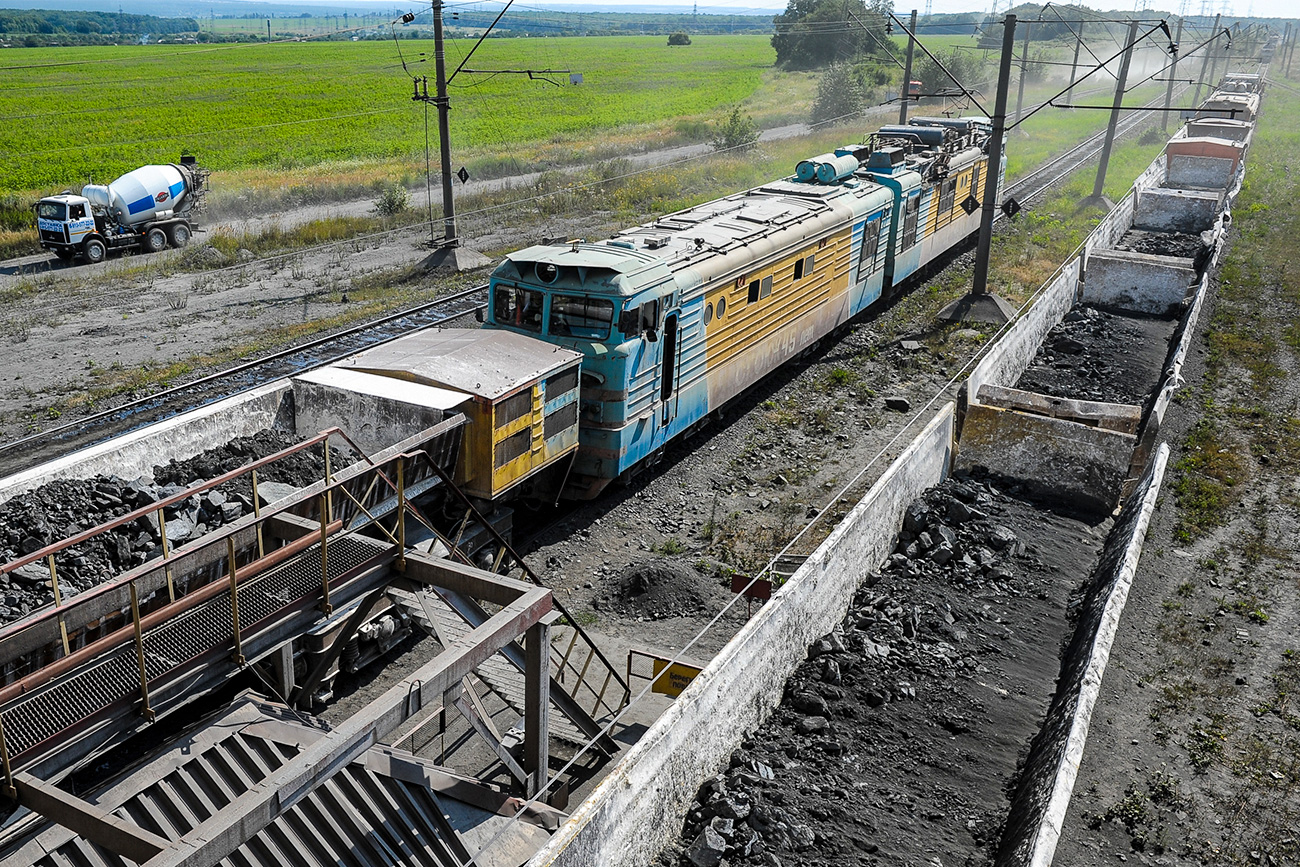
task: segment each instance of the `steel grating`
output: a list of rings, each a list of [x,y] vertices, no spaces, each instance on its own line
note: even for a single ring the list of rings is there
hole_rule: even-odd
[[[506,851],[483,853],[482,864],[519,864],[547,838],[545,832],[438,794],[428,786],[397,775],[363,756],[339,770],[220,862],[223,867],[317,867],[345,864],[355,867],[391,867],[396,864],[447,867],[463,863],[454,852],[473,852],[505,832]],[[293,717],[287,708],[247,699],[110,788],[85,798],[137,827],[170,841],[181,841],[205,821],[257,786],[322,733],[305,718]],[[129,867],[133,863],[45,819],[0,850],[0,858],[45,867]],[[430,762],[400,753],[408,767],[437,769]]]
[[[139,672],[134,643],[126,641],[80,671],[61,679],[47,688],[19,698],[0,714],[10,755],[17,756],[113,704],[139,694]],[[151,682],[181,667],[202,654],[233,641],[232,609],[229,594],[220,594],[144,633],[145,668]],[[240,585],[238,593],[242,631],[296,601],[319,591],[321,585],[319,542],[292,559]],[[344,536],[328,540],[331,582],[376,556],[374,544]]]

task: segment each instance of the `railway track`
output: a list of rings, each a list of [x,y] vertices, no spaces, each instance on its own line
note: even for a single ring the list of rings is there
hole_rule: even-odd
[[[0,445],[0,477],[20,470],[242,392],[275,379],[330,364],[364,349],[376,346],[423,329],[446,323],[485,307],[487,285],[483,284],[390,314],[340,332],[336,332],[200,378],[40,432]]]
[[[250,389],[274,379],[325,366],[354,353],[460,317],[486,306],[486,288],[484,284],[265,356],[82,418],[0,445],[0,476],[6,475]],[[1022,200],[1032,199],[1091,160],[1101,148],[1105,133],[1101,131],[1045,163],[1027,177],[1007,186],[1007,194]],[[1118,134],[1123,136],[1150,119],[1144,112],[1121,118]],[[1160,96],[1146,105],[1152,107],[1164,98]]]

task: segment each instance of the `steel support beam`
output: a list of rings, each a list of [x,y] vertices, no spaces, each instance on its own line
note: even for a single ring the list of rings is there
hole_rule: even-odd
[[[158,855],[171,845],[170,841],[141,828],[30,774],[21,773],[14,776],[19,804],[74,832],[88,841],[128,860],[143,863]]]
[[[148,867],[210,867],[224,859],[290,808],[316,787],[363,754],[423,708],[439,702],[446,691],[508,643],[540,621],[551,608],[551,591],[532,587],[490,619],[313,744],[308,747],[267,778],[188,833],[173,846],[146,862]]]
[[[544,619],[530,627],[527,633],[525,648],[525,693],[523,766],[528,775],[527,794],[530,798],[539,795],[546,784],[548,776],[549,712],[551,679],[550,670],[550,629]]]

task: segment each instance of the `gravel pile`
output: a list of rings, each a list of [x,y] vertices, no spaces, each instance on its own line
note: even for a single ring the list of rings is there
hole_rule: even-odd
[[[896,549],[878,576],[868,577],[840,626],[808,648],[807,658],[787,682],[780,707],[732,756],[728,767],[702,785],[688,814],[680,841],[661,854],[660,864],[693,867],[738,865],[915,863],[932,865],[981,864],[993,858],[1018,761],[1047,705],[1059,666],[1056,652],[1067,630],[1067,598],[1073,583],[1050,576],[1068,567],[1085,577],[1100,542],[1083,522],[1043,511],[984,482],[966,478],[946,482],[909,506]]]
[[[0,504],[0,563],[5,563],[179,493],[192,485],[234,469],[295,443],[293,435],[266,429],[249,437],[238,438],[189,460],[155,467],[153,477],[130,480],[101,475],[87,480],[58,480]],[[138,565],[161,556],[161,532],[155,512],[55,555],[63,597],[71,597]],[[163,510],[169,544],[175,548],[242,517],[252,509],[250,480],[240,479],[216,489],[192,496]],[[0,577],[0,622],[16,619],[54,601],[46,564],[34,563]],[[318,449],[314,454],[299,454],[269,466],[258,475],[261,479],[301,486],[317,481],[323,475],[323,463]]]

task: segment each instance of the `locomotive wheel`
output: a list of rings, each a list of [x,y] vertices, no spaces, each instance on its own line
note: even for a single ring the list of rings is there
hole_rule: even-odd
[[[144,246],[147,251],[156,253],[165,249],[167,245],[167,238],[165,233],[162,229],[154,227],[146,232],[144,239]]]

